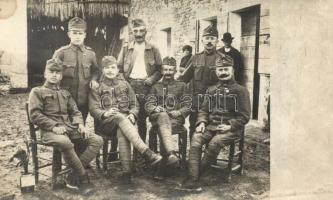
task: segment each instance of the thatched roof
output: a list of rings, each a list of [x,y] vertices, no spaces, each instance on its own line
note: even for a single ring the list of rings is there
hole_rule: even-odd
[[[127,16],[129,11],[130,0],[28,0],[28,11],[30,18],[35,19],[33,18],[38,18],[43,16],[54,17],[60,18],[62,21],[74,16],[78,15],[79,13],[83,15],[83,17],[92,16],[110,17],[116,14]]]

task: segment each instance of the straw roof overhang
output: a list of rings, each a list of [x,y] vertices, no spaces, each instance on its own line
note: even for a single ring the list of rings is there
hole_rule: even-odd
[[[85,18],[89,16],[96,16],[105,18],[107,17],[111,17],[116,14],[127,17],[129,10],[130,0],[28,0],[28,14],[31,19],[39,18],[43,16],[60,18],[62,22],[63,21],[75,16],[81,15]]]

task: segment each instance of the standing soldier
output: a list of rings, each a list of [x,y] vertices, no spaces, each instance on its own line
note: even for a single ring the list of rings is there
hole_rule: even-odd
[[[154,177],[155,179],[159,180],[164,179],[165,173],[164,173],[166,164],[170,165],[178,160],[175,154],[174,146],[172,140],[172,134],[178,134],[187,133],[184,126],[185,120],[190,111],[191,100],[189,97],[189,102],[186,102],[186,84],[180,81],[176,81],[174,78],[176,71],[176,60],[171,57],[165,57],[163,61],[162,69],[163,79],[152,86],[147,99],[147,104],[146,108],[153,126],[157,128],[161,143],[160,148],[163,159]],[[183,141],[186,149],[186,141]]]
[[[111,56],[105,56],[102,60],[103,74],[103,78],[100,83],[100,87],[97,89],[92,89],[89,98],[89,105],[90,113],[98,122],[98,126],[96,127],[102,134],[110,136],[116,131],[119,142],[120,157],[124,171],[122,178],[125,183],[131,183],[131,144],[153,165],[157,164],[162,158],[160,155],[156,154],[148,148],[148,147],[140,137],[137,129],[134,124],[137,122],[138,114],[137,100],[134,91],[128,82],[118,77],[118,71],[117,62],[115,58]]]
[[[98,87],[99,69],[96,61],[96,57],[95,53],[91,48],[84,45],[84,41],[86,36],[86,22],[82,19],[78,17],[74,17],[69,21],[68,26],[68,36],[70,39],[70,44],[59,49],[54,52],[53,58],[56,58],[62,61],[64,66],[63,79],[61,83],[61,87],[69,91],[77,104],[78,108],[82,114],[85,123],[88,113],[88,99],[89,87]]]
[[[118,65],[121,73],[123,73],[124,78],[130,83],[134,90],[137,96],[139,102],[140,108],[138,116],[138,122],[139,132],[141,137],[145,142],[147,127],[146,122],[147,114],[145,110],[145,97],[148,93],[152,85],[158,81],[162,77],[161,73],[161,69],[162,61],[159,50],[156,47],[145,40],[146,32],[147,34],[146,26],[143,20],[139,19],[133,19],[132,22],[132,29],[134,36],[134,42],[131,42],[128,46],[124,46],[121,51],[118,58]]]
[[[231,57],[226,55],[221,54],[216,61],[216,74],[219,80],[217,84],[208,88],[206,94],[204,102],[201,106],[196,124],[197,125],[195,134],[193,136],[189,154],[189,161],[188,176],[183,183],[181,188],[185,190],[201,190],[201,188],[198,181],[200,173],[205,172],[210,165],[215,161],[222,147],[231,141],[240,137],[245,125],[250,119],[251,110],[249,94],[248,90],[244,87],[236,83],[234,79],[234,75],[233,62]],[[202,147],[204,144],[208,144],[207,148],[201,161],[202,151]]]
[[[221,39],[224,44],[224,45],[222,48],[218,49],[218,51],[224,54],[228,55],[233,59],[234,63],[234,67],[235,75],[234,74],[235,80],[236,82],[242,85],[244,85],[244,68],[242,58],[240,52],[235,48],[231,45],[234,38],[232,36],[229,32],[227,32],[223,34],[223,38]]]
[[[200,53],[194,55],[190,60],[186,69],[180,77],[179,79],[185,82],[190,82],[190,87],[192,91],[192,99],[193,97],[192,106],[192,111],[189,118],[190,124],[190,141],[195,130],[195,124],[197,120],[198,111],[200,105],[203,101],[204,94],[207,88],[212,85],[216,83],[218,80],[215,73],[215,61],[217,56],[216,45],[218,41],[218,30],[213,26],[211,25],[204,29],[202,37],[202,42],[204,45],[204,50]]]
[[[54,59],[47,60],[47,62],[44,74],[46,80],[43,86],[39,87],[33,88],[29,96],[29,111],[32,122],[38,126],[41,130],[41,139],[43,144],[52,146],[58,149],[62,154],[65,161],[72,170],[66,181],[68,187],[73,188],[77,188],[81,191],[83,195],[87,195],[93,192],[93,188],[89,181],[85,168],[96,156],[103,143],[102,139],[100,136],[87,132],[83,120],[82,115],[78,109],[75,102],[68,91],[60,88],[60,82],[62,78],[63,66]],[[86,147],[83,153],[79,156],[75,153],[72,141],[77,141],[81,144],[85,144]]]

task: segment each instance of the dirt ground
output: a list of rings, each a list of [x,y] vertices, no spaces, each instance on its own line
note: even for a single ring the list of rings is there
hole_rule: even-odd
[[[193,194],[176,190],[175,188],[184,179],[185,171],[177,167],[170,169],[171,175],[163,182],[153,181],[152,176],[151,169],[142,167],[140,163],[137,164],[137,171],[133,178],[135,185],[134,189],[130,191],[123,188],[118,184],[118,180],[120,171],[120,165],[112,165],[107,172],[96,169],[94,161],[92,164],[93,168],[90,172],[92,180],[96,187],[97,191],[93,196],[85,197],[75,194],[65,189],[61,190],[53,191],[50,186],[50,178],[46,177],[41,177],[41,182],[35,187],[35,192],[28,194],[21,194],[19,187],[19,178],[21,175],[22,167],[15,167],[15,162],[9,162],[10,157],[16,152],[19,147],[26,148],[24,141],[24,135],[28,133],[27,117],[25,111],[25,103],[28,99],[28,94],[13,94],[5,96],[0,96],[0,109],[1,113],[0,126],[0,200],[9,199],[18,199],[38,200],[46,199],[50,200],[67,199],[71,200],[88,199],[98,199],[102,200],[113,199],[212,199],[223,199],[227,200],[238,199],[269,199],[270,177],[269,164],[269,145],[263,143],[263,140],[269,137],[268,133],[263,133],[254,121],[248,125],[246,131],[245,147],[246,151],[245,158],[245,169],[243,175],[233,175],[230,183],[226,183],[225,172],[216,169],[212,169],[202,177],[201,181],[204,191],[200,193]],[[33,168],[29,166],[30,173]],[[88,124],[91,125],[91,117]]]

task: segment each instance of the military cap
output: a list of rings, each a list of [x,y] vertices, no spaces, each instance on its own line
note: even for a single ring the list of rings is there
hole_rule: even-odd
[[[145,22],[141,19],[134,19],[133,18],[132,23],[133,28],[141,26],[146,26]]]
[[[57,59],[54,58],[47,60],[46,64],[45,69],[52,71],[61,71],[63,70],[63,66],[61,62]]]
[[[183,53],[186,49],[187,50],[191,53],[192,53],[192,47],[189,45],[184,45],[182,49]]]
[[[101,64],[103,68],[110,65],[117,64],[117,60],[112,56],[104,56],[102,59],[102,60]]]
[[[176,66],[176,60],[172,57],[165,57],[162,62],[162,65]]]
[[[212,26],[214,25],[210,25],[203,30],[203,35],[201,36],[213,36],[218,37],[218,32],[216,28],[217,27]]]
[[[87,26],[86,22],[81,18],[77,17],[75,17],[71,19],[68,23],[68,30],[77,29],[81,29],[86,30]]]
[[[218,54],[218,55],[216,59],[216,67],[233,67],[234,63],[233,58],[230,56],[225,54],[219,53]]]

